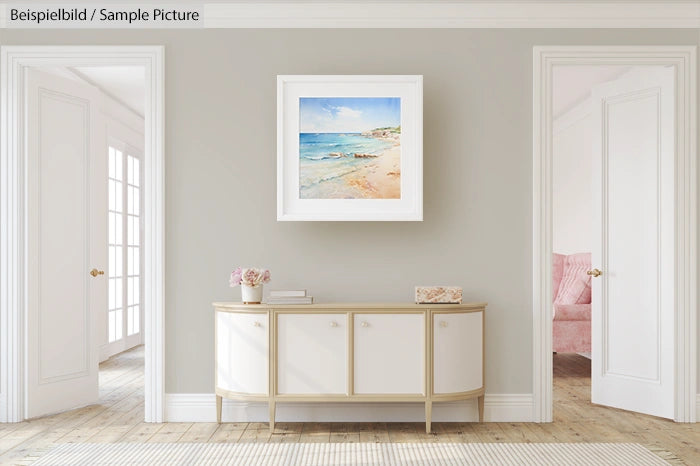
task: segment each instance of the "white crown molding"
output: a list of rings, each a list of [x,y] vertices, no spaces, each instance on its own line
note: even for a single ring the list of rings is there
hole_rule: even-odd
[[[283,3],[267,2],[211,3],[204,5],[204,26],[208,28],[696,28],[700,27],[700,2],[674,1],[558,1],[467,1],[443,3],[413,2],[298,2]]]
[[[144,115],[136,109],[132,107],[119,97],[110,92],[102,86],[85,75],[74,67],[68,67],[67,70],[73,77],[88,85],[95,87],[106,97],[143,121],[144,119]]]
[[[312,403],[277,403],[277,422],[421,422],[425,421],[424,403]],[[216,422],[216,399],[214,393],[178,394],[169,393],[165,397],[165,422]],[[485,394],[484,419],[490,422],[528,422],[532,421],[533,405],[533,394]],[[267,403],[228,400],[224,398],[222,412],[223,422],[268,422],[269,412]],[[476,422],[479,417],[475,400],[433,403],[433,422]]]

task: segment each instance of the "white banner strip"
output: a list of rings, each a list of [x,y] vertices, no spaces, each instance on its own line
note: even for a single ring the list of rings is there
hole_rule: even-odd
[[[321,1],[313,2],[308,1],[294,2],[247,1],[234,2],[179,4],[137,3],[133,2],[54,4],[10,3],[0,5],[0,27],[15,28],[119,28],[126,29],[149,28],[455,28],[700,28],[700,1],[589,1],[585,0],[515,1],[496,0],[488,1],[460,1],[440,3],[420,2]]]

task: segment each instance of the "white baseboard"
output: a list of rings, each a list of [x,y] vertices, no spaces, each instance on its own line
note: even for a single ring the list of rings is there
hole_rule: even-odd
[[[700,394],[699,392],[696,396],[696,415],[695,420],[696,422],[700,422]]]
[[[302,403],[277,403],[276,412],[276,421],[281,422],[423,422],[425,418],[424,403],[318,403],[304,402]],[[216,422],[216,399],[214,394],[176,394],[172,393],[165,396],[165,418],[167,422]],[[533,413],[533,398],[531,394],[486,394],[484,406],[484,420],[491,422],[531,422]],[[267,403],[228,400],[224,399],[221,418],[225,422],[269,422]],[[434,402],[433,407],[433,422],[471,422],[479,420],[476,399],[456,402]]]

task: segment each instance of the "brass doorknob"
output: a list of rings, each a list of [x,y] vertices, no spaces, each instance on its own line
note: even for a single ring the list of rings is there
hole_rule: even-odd
[[[594,277],[598,277],[598,276],[602,275],[603,272],[600,270],[596,268],[592,269],[594,270],[589,270],[587,271],[587,275]]]
[[[104,275],[105,272],[104,271],[94,268],[89,272],[91,276],[96,277],[99,275]]]

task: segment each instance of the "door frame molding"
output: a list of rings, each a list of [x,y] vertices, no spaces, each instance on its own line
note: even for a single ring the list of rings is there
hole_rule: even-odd
[[[675,300],[676,376],[674,419],[678,422],[696,422],[697,324],[697,151],[696,46],[538,46],[533,48],[533,301],[533,422],[552,422],[552,357],[552,212],[552,151],[553,123],[552,89],[553,85],[552,67],[556,65],[669,65],[676,67],[676,134],[675,221],[676,265]]]
[[[54,66],[136,65],[145,67],[146,87],[144,170],[145,181],[144,204],[144,243],[145,383],[145,422],[162,422],[164,401],[164,115],[164,46],[1,46],[0,53],[0,223],[3,227],[0,234],[0,422],[20,422],[26,418],[26,324],[27,302],[26,264],[27,259],[26,155],[24,120],[22,108],[25,97],[24,75],[27,67]]]

